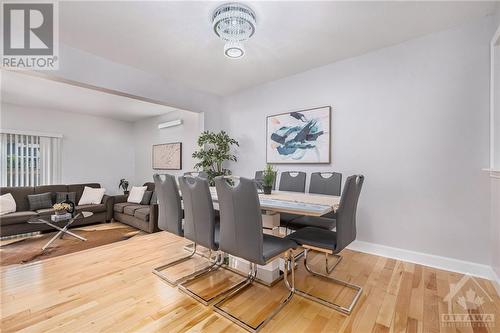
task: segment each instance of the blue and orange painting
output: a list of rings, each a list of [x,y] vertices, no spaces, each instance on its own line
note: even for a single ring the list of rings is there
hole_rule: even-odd
[[[292,112],[267,117],[267,163],[330,163],[330,107],[323,107],[321,108]]]

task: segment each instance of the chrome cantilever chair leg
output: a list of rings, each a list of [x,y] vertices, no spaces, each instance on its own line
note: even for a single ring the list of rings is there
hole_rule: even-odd
[[[329,257],[329,253],[326,253],[325,251],[325,269],[327,274],[330,274],[341,261],[342,260],[342,256],[335,254],[331,255],[337,259],[333,266],[331,267],[328,266]],[[297,260],[301,258],[305,254],[305,250],[303,250],[296,254],[294,259]]]
[[[309,249],[306,248],[304,256],[304,265],[307,271],[312,274],[344,286],[355,290],[356,293],[352,301],[348,307],[345,307],[335,303],[325,300],[321,298],[295,288],[295,292],[299,295],[341,312],[345,314],[350,314],[360,297],[362,293],[362,287],[357,285],[352,284],[345,281],[340,280],[319,272],[312,270],[308,264],[307,261]],[[338,259],[334,266],[330,269],[330,273],[337,265],[341,259]],[[328,270],[328,266],[326,266],[327,272]]]
[[[332,267],[329,267],[328,264],[328,258],[329,254],[325,252],[325,270],[327,274],[330,274],[336,267],[341,261],[343,257],[339,255],[335,254],[333,254],[333,258],[334,257],[337,259],[335,263],[334,263]]]
[[[153,273],[172,286],[176,286],[180,283],[199,273],[199,271],[196,271],[186,276],[184,276],[176,280],[172,280],[162,272],[166,269],[175,266],[192,258],[196,254],[205,257],[203,254],[196,253],[197,247],[196,243],[192,243],[194,244],[190,253],[186,256],[182,257],[164,265],[157,267],[153,269]],[[211,258],[211,250],[208,255],[209,261]]]
[[[179,284],[178,288],[181,291],[192,297],[201,303],[205,305],[209,305],[213,301],[219,297],[230,292],[239,287],[243,283],[245,283],[247,279],[246,279],[235,284],[208,298],[205,298],[202,296],[189,289],[188,285],[196,280],[213,272],[224,266],[224,255],[219,253],[216,262],[212,265],[201,271],[197,274],[193,276]]]
[[[257,265],[250,262],[250,270],[248,275],[246,279],[235,286],[236,288],[232,292],[228,294],[218,302],[213,305],[215,311],[224,317],[248,331],[253,332],[257,332],[275,316],[291,299],[293,295],[293,291],[290,290],[289,294],[281,300],[279,305],[274,309],[271,314],[258,324],[259,325],[254,326],[238,318],[227,311],[223,310],[221,305],[228,300],[242,291],[247,287],[252,285],[257,273]],[[288,265],[285,263],[285,267]]]
[[[183,250],[189,253],[191,253],[193,250],[193,248],[195,245],[194,241],[193,243],[190,243],[184,246],[183,245]],[[211,253],[210,251],[204,252],[199,251],[195,253],[200,256],[205,258],[210,259]]]
[[[193,248],[195,243],[190,243],[186,245],[183,248],[185,251],[190,252],[192,251],[192,247]]]
[[[295,292],[295,262],[296,256],[293,255],[293,251],[291,249],[288,254],[287,259],[284,266],[284,275],[283,277],[285,285],[290,292],[293,293]],[[292,285],[288,280],[288,272],[291,268],[292,281]]]

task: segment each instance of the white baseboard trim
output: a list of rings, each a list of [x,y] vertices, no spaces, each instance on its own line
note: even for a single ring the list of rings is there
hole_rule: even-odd
[[[397,248],[356,240],[347,247],[348,249],[400,260],[423,265],[450,271],[479,277],[494,281],[499,282],[498,278],[491,266],[456,259],[452,258],[439,256],[423,253]]]

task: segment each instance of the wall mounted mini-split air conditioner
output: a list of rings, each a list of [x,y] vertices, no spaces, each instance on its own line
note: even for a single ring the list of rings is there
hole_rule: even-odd
[[[172,127],[178,126],[182,124],[182,119],[178,119],[176,120],[170,121],[158,124],[158,129],[162,129]]]

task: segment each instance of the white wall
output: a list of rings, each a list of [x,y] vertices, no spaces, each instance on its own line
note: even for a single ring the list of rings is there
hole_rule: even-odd
[[[134,179],[136,185],[141,185],[145,182],[152,181],[152,175],[155,173],[167,173],[179,175],[186,171],[193,171],[193,167],[196,162],[191,156],[195,149],[197,149],[197,138],[203,128],[203,114],[183,111],[175,111],[162,116],[149,118],[134,123],[133,128],[135,159],[135,174]],[[182,170],[152,170],[152,144],[170,143],[171,142],[182,142]],[[158,129],[157,124],[176,119],[183,119],[183,124],[179,126],[162,129]]]
[[[134,152],[131,148],[133,144],[132,135],[132,124],[127,122],[75,113],[41,109],[33,109],[2,103],[0,115],[0,127],[4,129],[12,129],[63,134],[62,149],[62,183],[69,184],[74,183],[97,182],[107,189],[106,194],[114,194],[119,193],[118,185],[120,178],[134,179]]]
[[[129,66],[117,63],[87,52],[60,43],[60,63],[59,70],[49,74],[66,79],[115,90],[164,102],[171,107],[202,113],[210,113],[211,117],[206,121],[211,125],[216,126],[218,122],[218,114],[222,101],[221,97],[208,93],[197,91],[178,82],[174,82],[154,74],[145,72]]]
[[[488,165],[489,115],[489,44],[493,29],[491,17],[461,27],[413,40],[256,87],[226,98],[218,126],[225,129],[240,142],[239,161],[231,167],[236,174],[250,177],[265,165],[265,123],[267,115],[330,104],[333,108],[332,165],[324,166],[315,165],[279,166],[280,170],[300,169],[308,172],[331,169],[342,172],[346,176],[359,172],[366,176],[358,210],[358,240],[490,265],[491,259],[489,213],[489,186],[487,177],[481,169]]]
[[[197,147],[197,137],[203,129],[203,113],[198,113],[182,111],[174,111],[162,116],[147,118],[134,123],[68,112],[40,109],[33,109],[11,104],[1,103],[1,109],[0,128],[55,133],[63,134],[62,153],[62,183],[98,182],[107,189],[107,194],[113,194],[122,193],[117,184],[122,177],[128,179],[132,185],[141,185],[145,182],[152,181],[152,175],[156,172],[166,172],[174,174],[181,174],[185,171],[191,171],[196,161],[190,156]],[[178,171],[171,170],[157,171],[152,169],[152,144],[178,142],[183,142],[183,169]],[[157,127],[158,123],[181,118],[184,123],[180,126],[159,130]]]

